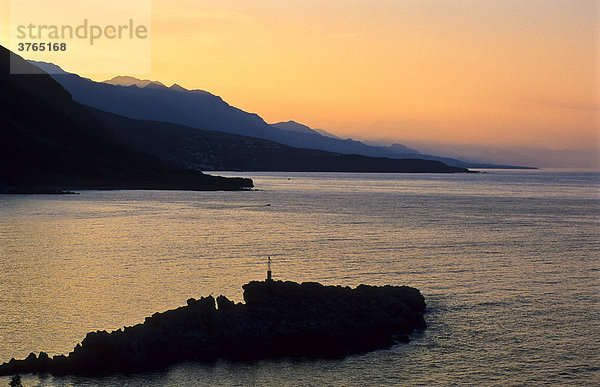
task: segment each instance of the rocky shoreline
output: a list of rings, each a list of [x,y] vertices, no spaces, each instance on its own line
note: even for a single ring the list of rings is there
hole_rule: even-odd
[[[82,343],[77,345],[68,356],[61,355],[50,357],[43,352],[36,356],[33,352],[24,360],[12,360],[0,366],[0,375],[35,373],[100,375],[120,372],[127,373],[163,368],[181,361],[194,360],[203,361],[221,358],[232,360],[249,360],[284,357],[306,357],[329,358],[387,348],[398,342],[408,342],[408,336],[413,330],[425,328],[425,301],[419,290],[405,286],[376,286],[360,285],[355,288],[336,286],[326,286],[312,282],[267,281],[252,281],[243,286],[245,303],[235,303],[222,296],[215,298],[211,296],[187,300],[187,306],[151,315],[141,324],[111,332],[101,331],[88,333]]]

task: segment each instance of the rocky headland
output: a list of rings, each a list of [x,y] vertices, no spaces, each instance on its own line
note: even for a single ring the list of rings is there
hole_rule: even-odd
[[[339,357],[389,347],[398,342],[406,342],[412,330],[426,328],[424,319],[425,301],[419,290],[405,286],[376,286],[360,285],[355,288],[336,286],[326,286],[312,282],[267,281],[254,281],[244,285],[244,303],[235,303],[222,296],[215,298],[211,296],[188,300],[186,306],[147,317],[144,323],[111,332],[101,331],[88,333],[82,343],[77,345],[70,354],[50,357],[42,351],[37,357],[33,352],[24,360],[12,360],[0,366],[0,375],[23,373],[79,374],[94,375],[122,372],[135,372],[162,368],[178,362],[190,360],[206,361],[221,358],[233,360],[247,360],[282,357]]]

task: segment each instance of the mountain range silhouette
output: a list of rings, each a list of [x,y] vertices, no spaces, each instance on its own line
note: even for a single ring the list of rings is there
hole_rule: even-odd
[[[266,124],[260,117],[230,106],[220,98],[203,91],[188,91],[177,85],[167,87],[161,83],[121,77],[113,82],[130,82],[128,87],[95,82],[70,74],[57,74],[58,66],[45,66],[53,76],[0,46],[0,124],[3,128],[0,146],[0,193],[54,193],[66,190],[98,189],[238,190],[254,186],[250,179],[226,178],[203,174],[201,170],[266,171],[394,172],[444,173],[469,172],[464,168],[450,166],[438,161],[415,159],[402,159],[338,153],[290,146],[263,138],[272,135],[290,139],[300,135],[340,141],[317,133],[302,133],[296,130],[282,129]],[[141,120],[113,113],[109,110],[124,110],[151,118]],[[103,106],[108,111],[81,103],[76,96]],[[196,127],[168,121],[195,121]],[[203,121],[210,130],[197,128]],[[55,80],[61,76],[66,88]],[[21,74],[13,74],[15,65]],[[232,127],[239,133],[227,133]]]
[[[221,98],[203,90],[188,90],[176,84],[169,87],[158,81],[142,80],[128,76],[119,76],[103,82],[97,82],[66,71],[52,63],[30,61],[35,65],[46,71],[69,92],[77,102],[108,112],[131,118],[154,121],[168,122],[199,129],[224,132],[263,139],[298,148],[314,149],[343,154],[350,154],[375,157],[402,158],[414,158],[440,161],[448,165],[466,168],[484,168],[507,167],[460,160],[424,154],[400,144],[389,146],[373,146],[350,139],[342,139],[322,130],[317,130],[293,121],[268,124],[259,115],[246,112],[230,105]]]
[[[46,73],[25,61],[0,45],[0,124],[1,130],[0,153],[0,193],[55,193],[65,189],[169,189],[192,190],[234,190],[253,187],[250,179],[226,178],[207,175],[197,170],[186,169],[152,155],[120,140],[113,130],[104,124],[82,105],[73,101],[69,93]],[[11,74],[15,70],[21,74]]]

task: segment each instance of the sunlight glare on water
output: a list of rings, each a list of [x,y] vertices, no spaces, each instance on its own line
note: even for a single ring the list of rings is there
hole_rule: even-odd
[[[181,364],[163,372],[89,379],[76,377],[24,376],[24,381],[33,385],[78,385],[313,384],[355,385],[368,384],[592,384],[600,382],[599,223],[600,216],[599,177],[597,173],[526,171],[491,171],[487,174],[433,175],[305,173],[245,173],[255,180],[255,192],[91,191],[69,196],[0,196],[0,362],[26,357],[29,352],[68,353],[91,330],[112,330],[141,322],[152,313],[184,305],[187,298],[221,294],[242,302],[242,284],[265,277],[267,255],[273,258],[273,278],[355,286],[361,283],[415,286],[422,291],[428,304],[428,329],[414,335],[412,343],[340,360],[270,360],[248,363]],[[0,386],[10,379],[0,377]]]

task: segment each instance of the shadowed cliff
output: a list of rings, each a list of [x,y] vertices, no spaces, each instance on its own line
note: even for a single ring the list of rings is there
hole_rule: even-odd
[[[188,170],[155,157],[120,140],[111,129],[101,122],[84,107],[73,101],[70,94],[47,74],[0,45],[0,153],[0,193],[47,192],[69,189],[141,189],[234,190],[253,186],[251,179],[231,179],[206,175],[199,171]],[[12,74],[19,70],[21,74]]]
[[[338,286],[324,286],[318,283],[301,283],[276,281],[254,282],[243,285],[245,303],[234,303],[223,296],[188,300],[186,306],[153,315],[145,319],[144,323],[111,332],[101,331],[88,333],[84,340],[67,356],[62,355],[51,358],[43,352],[38,356],[32,353],[24,360],[13,360],[0,366],[0,376],[21,373],[84,374],[93,375],[120,372],[134,372],[162,368],[175,363],[188,360],[211,360],[219,358],[234,360],[247,360],[280,357],[338,357],[389,347],[395,343],[408,341],[408,336],[413,330],[426,327],[423,315],[425,308],[424,298],[417,289],[404,286],[385,286],[381,287],[361,285],[354,289]]]

